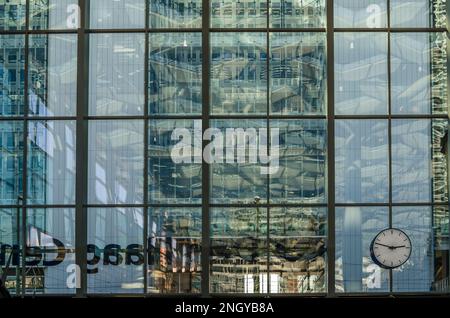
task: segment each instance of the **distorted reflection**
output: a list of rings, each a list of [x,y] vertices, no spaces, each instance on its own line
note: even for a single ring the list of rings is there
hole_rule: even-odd
[[[149,187],[150,201],[153,203],[201,203],[202,191],[202,171],[201,158],[196,164],[192,158],[185,158],[192,163],[183,162],[179,163],[175,163],[171,155],[174,145],[180,141],[171,139],[174,129],[185,129],[192,135],[191,142],[185,145],[191,148],[202,143],[201,137],[196,141],[197,135],[195,130],[201,134],[201,125],[195,126],[194,121],[190,120],[155,120],[150,122],[149,141]],[[190,155],[194,155],[193,150]]]
[[[29,113],[30,116],[47,116],[51,117],[62,116],[73,116],[76,114],[77,90],[77,39],[76,35],[69,34],[65,35],[58,35],[36,35],[30,36],[29,77],[28,89],[29,95],[28,101]]]
[[[202,0],[150,0],[150,28],[199,28],[202,24]]]
[[[201,289],[200,279],[201,273],[201,242],[202,216],[200,208],[154,208],[149,210],[149,225],[148,223],[149,235],[148,241],[149,255],[148,292],[153,293],[200,293]]]
[[[278,114],[300,114],[304,115],[313,114],[323,114],[326,110],[326,76],[325,47],[326,39],[325,34],[319,33],[270,33],[270,41],[271,49],[270,54],[270,65],[271,107],[271,112]]]
[[[153,114],[170,114],[177,115],[198,114],[202,114],[202,58],[201,33],[186,33],[182,34],[166,33],[161,34],[150,34],[149,41],[150,48],[149,65],[149,111]]]
[[[326,259],[327,217],[325,208],[301,207],[303,208],[270,208],[270,293],[299,293],[326,292]]]
[[[443,114],[447,112],[447,57],[446,48],[447,39],[444,33],[393,33],[391,36],[391,52],[392,56],[391,67],[392,112],[396,114]]]
[[[21,35],[2,35],[0,37],[0,76],[2,83],[0,87],[0,116],[20,116],[24,114],[24,88],[25,60],[25,36]]]
[[[215,114],[244,114],[248,113],[257,114],[267,114],[267,60],[266,35],[263,33],[213,33],[211,36],[211,112]]]
[[[143,247],[144,238],[143,233],[144,224],[143,217],[143,210],[139,208],[120,208],[92,208],[88,209],[88,233],[87,237],[88,245],[88,278],[87,285],[89,293],[106,294],[111,294],[142,293],[144,288],[143,267],[144,262]]]
[[[28,124],[28,147],[27,194],[28,202],[32,204],[75,204],[75,198],[76,151],[76,130],[74,121],[33,121]]]
[[[95,120],[89,122],[88,174],[88,202],[94,204],[138,204],[143,202],[143,193],[144,145],[144,125],[143,121],[134,120],[124,121]]]
[[[240,1],[222,0],[211,0],[211,23],[212,27],[221,27],[228,28],[232,27],[237,28],[254,28],[258,27],[262,28],[267,26],[267,0],[244,0]]]
[[[325,6],[325,0],[271,0],[270,3],[270,27],[277,28],[301,28],[312,27],[316,28],[325,26],[325,15],[326,11]]]
[[[335,110],[336,114],[357,115],[387,114],[388,98],[387,33],[345,33],[335,33]]]

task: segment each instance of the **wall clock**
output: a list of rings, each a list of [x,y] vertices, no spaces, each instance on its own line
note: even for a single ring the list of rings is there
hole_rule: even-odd
[[[411,255],[412,247],[411,241],[407,234],[400,229],[392,228],[383,230],[377,234],[371,243],[370,248],[371,257],[374,262],[381,267],[387,269],[393,269],[402,265],[407,262]]]

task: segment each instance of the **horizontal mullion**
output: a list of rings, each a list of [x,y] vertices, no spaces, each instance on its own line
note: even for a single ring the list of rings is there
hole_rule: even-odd
[[[448,115],[444,114],[404,114],[400,115],[398,114],[392,115],[335,115],[335,119],[448,119]]]
[[[431,33],[436,32],[444,32],[448,31],[444,28],[334,28],[334,32],[356,32],[354,33],[361,32],[381,32],[402,33],[408,33],[427,32]]]
[[[387,207],[391,206],[393,207],[400,206],[398,207],[407,206],[427,206],[431,207],[436,206],[448,206],[449,202],[397,202],[395,203],[342,203],[336,203],[335,206],[338,207],[376,207],[378,206],[383,207]]]
[[[193,33],[198,32],[196,33],[201,33],[203,29],[199,28],[165,28],[155,29],[151,28],[147,29],[145,28],[131,29],[118,29],[112,28],[114,29],[88,29],[87,28],[86,33],[186,33],[188,32]]]
[[[240,32],[238,33],[246,32],[253,33],[260,32],[265,33],[270,32],[268,33],[285,32],[326,32],[326,28],[210,28],[209,30],[210,32],[221,33],[235,33]]]

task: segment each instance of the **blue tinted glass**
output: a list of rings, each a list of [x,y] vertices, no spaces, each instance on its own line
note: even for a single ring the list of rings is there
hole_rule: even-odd
[[[26,7],[26,0],[9,0],[7,1],[3,0],[0,4],[0,30],[19,30],[24,29],[25,25]]]
[[[210,253],[210,264],[211,268],[210,277],[210,293],[234,293],[259,294],[268,292],[267,271],[267,258],[268,254],[267,243],[267,209],[262,207],[255,207],[253,208],[215,208],[210,210],[210,216],[211,220],[210,227],[211,242]]]
[[[0,208],[0,245],[2,253],[4,251],[8,253],[12,253],[14,249],[19,252],[21,245],[21,233],[20,235],[22,208],[16,208],[10,209],[4,208]],[[11,260],[12,267],[10,269],[3,283],[11,295],[19,295],[22,282],[20,272],[20,259],[16,253],[16,258]],[[6,264],[6,259],[2,258],[0,261],[0,266],[4,267]]]
[[[327,217],[325,208],[301,207],[296,208],[274,208],[270,209],[270,293],[279,293],[283,294],[296,293],[309,293],[326,292],[327,281],[326,266],[326,239]]]
[[[258,143],[263,139],[258,139],[262,130],[266,130],[266,123],[262,120],[213,120],[211,126],[215,128],[213,137],[216,142],[211,143],[211,158],[215,160],[211,165],[211,182],[212,190],[210,195],[212,203],[254,203],[255,200],[265,202],[267,199],[267,174],[262,173],[267,164],[261,163],[257,157],[255,163],[254,157],[249,155],[255,150],[267,146],[262,143]],[[241,129],[242,133],[241,136],[245,136],[245,142],[238,144],[236,134],[231,133],[237,129]],[[228,148],[226,154],[223,150],[225,144]],[[241,154],[245,154],[243,160],[241,160]],[[207,154],[210,151],[205,150]],[[218,143],[222,142],[222,146]],[[229,132],[227,135],[227,128]]]
[[[344,28],[382,28],[387,26],[387,0],[334,0],[334,26]]]
[[[270,3],[270,26],[275,28],[280,27],[284,28],[325,27],[325,0],[302,1],[294,0],[272,0]]]
[[[202,160],[201,156],[202,146],[202,128],[201,121],[183,120],[157,120],[150,121],[149,140],[149,191],[151,203],[201,203],[202,191]],[[196,154],[194,147],[198,149]]]
[[[27,199],[30,204],[75,204],[75,198],[76,151],[76,130],[74,121],[30,121],[28,124],[28,151],[27,155],[28,167]]]
[[[75,294],[76,288],[70,283],[69,274],[75,271],[75,209],[28,209],[26,221],[27,223],[27,246],[29,249],[29,256],[27,260],[30,264],[26,275],[26,292],[30,294]]]
[[[29,102],[29,115],[44,116],[76,116],[77,88],[77,38],[76,34],[55,34],[53,35],[34,35],[30,36],[29,47],[30,45],[28,84]]]
[[[89,121],[88,176],[88,199],[89,203],[98,204],[135,204],[142,203],[143,199],[144,153],[144,122],[139,120],[120,121],[102,120]]]
[[[271,121],[270,125],[272,134],[275,132],[271,129],[279,129],[280,156],[279,163],[279,169],[270,175],[270,194],[272,202],[281,203],[295,203],[299,202],[308,203],[324,203],[326,198],[325,194],[326,178],[327,171],[326,166],[326,156],[327,138],[326,121],[322,120],[280,120],[278,121]]]
[[[155,28],[199,28],[202,24],[202,0],[150,0],[150,27]]]
[[[391,17],[391,26],[394,27],[446,27],[447,22],[446,13],[446,1],[424,0],[390,0]]]
[[[263,28],[267,26],[267,0],[238,1],[226,0],[211,0],[211,23],[212,27],[233,28],[257,28],[255,27]]]
[[[386,114],[388,107],[388,98],[387,33],[349,33],[335,33],[335,110],[336,114],[359,115]]]
[[[0,185],[0,204],[4,205],[13,204],[22,204],[22,181],[23,159],[23,122],[17,121],[0,121]]]
[[[422,207],[393,207],[393,226],[403,230],[410,238],[412,247],[411,251],[411,255],[408,261],[397,270],[393,272],[393,291],[402,292],[424,292],[428,291],[432,288],[432,284],[434,280],[433,273],[433,254],[434,256],[433,243],[432,208],[430,207],[420,206]]]
[[[441,114],[447,112],[447,69],[446,65],[447,61],[446,48],[447,39],[444,33],[393,33],[391,36],[391,53],[392,57],[391,68],[392,112],[396,114]]]
[[[143,293],[144,288],[143,281],[144,270],[143,269],[144,260],[143,247],[144,242],[143,215],[142,209],[136,208],[92,208],[87,211],[88,225],[88,233],[87,237],[88,247],[88,253],[87,257],[88,261],[87,290],[88,293],[112,294],[117,293],[123,294],[130,293]]]
[[[432,173],[430,161],[432,157],[430,145],[432,141],[431,121],[423,118],[418,120],[392,120],[392,200],[395,202],[406,202],[410,203],[417,202],[431,202],[432,198]]]
[[[115,28],[119,29],[128,28],[145,28],[145,0],[95,0],[90,2],[90,27],[94,29],[111,29]]]
[[[374,263],[370,255],[370,245],[374,237],[382,230],[389,227],[389,213],[387,207],[336,207],[335,232],[336,237],[335,256],[335,271],[336,283],[335,287],[337,292],[385,292],[389,291],[389,271],[383,269]]]
[[[23,115],[24,95],[24,87],[25,83],[24,79],[25,67],[25,37],[22,35],[0,35],[0,77],[2,85],[0,87],[0,116],[18,116]]]
[[[270,33],[270,63],[271,113],[282,114],[323,114],[326,110],[326,38],[325,33]]]
[[[201,33],[162,33],[162,34],[149,34],[150,51],[149,72],[149,101],[150,113],[155,114],[172,114],[176,115],[197,114],[201,114],[202,110],[202,60]]]
[[[90,47],[89,60],[90,64],[89,85],[89,115],[142,115],[144,111],[144,55],[145,51],[144,46],[145,39],[144,34],[135,33],[131,34],[90,34]]]
[[[57,29],[77,29],[79,26],[79,20],[80,12],[78,4],[78,0],[48,0],[44,1],[40,0],[30,0],[30,29],[36,30]],[[98,2],[98,0],[94,0],[93,3]]]
[[[154,208],[149,210],[148,236],[149,256],[149,265],[148,288],[147,292],[152,293],[200,293],[201,289],[201,246],[202,212],[201,208],[183,208],[171,207],[169,208]]]
[[[267,67],[266,62],[267,56],[266,39],[266,35],[262,33],[212,33],[211,38],[211,110],[214,114],[267,114]]]
[[[337,120],[335,131],[335,188],[336,202],[343,203],[384,203],[388,202],[388,196],[389,182],[388,173],[389,169],[388,164],[388,131],[387,120]]]

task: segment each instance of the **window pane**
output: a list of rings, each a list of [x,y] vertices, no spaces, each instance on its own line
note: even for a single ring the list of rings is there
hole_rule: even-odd
[[[29,115],[46,116],[72,116],[76,115],[77,90],[77,38],[75,34],[57,34],[53,35],[30,35],[30,42],[29,69],[29,85],[28,89],[29,95]]]
[[[387,9],[386,0],[334,0],[334,23],[335,27],[350,28],[382,28],[387,26]]]
[[[391,64],[392,106],[392,112],[398,114],[441,114],[447,112],[447,73],[446,36],[442,33],[391,33],[392,60]]]
[[[28,196],[28,203],[33,204],[75,204],[75,198],[76,151],[76,130],[75,121],[30,121],[28,124],[28,152],[27,156],[28,164],[28,182],[27,186]]]
[[[261,164],[257,159],[256,163],[252,163],[254,157],[250,157],[251,150],[256,150],[258,146],[254,143],[258,141],[257,134],[266,129],[266,123],[262,120],[213,120],[211,127],[216,128],[217,138],[213,138],[218,143],[212,143],[213,149],[217,148],[217,152],[213,153],[213,158],[217,160],[211,164],[211,181],[212,185],[211,198],[212,203],[253,203],[257,200],[267,201],[267,174],[262,173],[267,164]],[[236,135],[230,133],[227,140],[227,129],[242,129],[240,136],[245,138],[246,143],[242,142],[238,146]],[[233,153],[223,152],[223,148],[218,144],[222,141],[222,146],[227,145],[228,150],[233,150]],[[260,143],[259,147],[268,147],[265,145]],[[240,157],[244,154],[243,158]]]
[[[291,0],[275,0],[270,2],[271,7],[270,26],[275,28],[279,27],[284,28],[323,27],[325,26],[325,0],[309,0],[305,1]]]
[[[210,0],[211,4],[211,21],[212,27],[231,28],[254,28],[258,27],[262,28],[267,26],[267,0],[242,1],[220,0]]]
[[[389,271],[383,269],[374,263],[370,255],[370,245],[374,237],[382,230],[389,227],[389,221],[388,207],[338,207],[336,210],[335,230],[336,240],[336,258],[335,262],[336,292],[389,292]]]
[[[327,133],[325,120],[280,120],[271,122],[271,131],[275,128],[279,128],[280,148],[280,158],[279,168],[277,172],[270,175],[270,190],[271,201],[277,203],[295,203],[299,202],[308,203],[324,203],[326,199],[325,192],[327,170],[326,165]]]
[[[185,33],[181,34],[177,33],[163,33],[161,34],[150,34],[149,42],[150,48],[149,75],[149,105],[151,114],[170,114],[175,115],[202,114],[202,54],[201,33]]]
[[[95,120],[89,122],[89,138],[88,161],[89,170],[88,179],[88,202],[94,204],[137,204],[142,203],[143,197],[144,143],[144,125],[143,121],[134,120],[122,121]]]
[[[177,1],[163,0],[150,0],[150,28],[200,28],[202,25],[202,0],[181,0]]]
[[[23,160],[23,122],[17,121],[0,121],[0,192],[0,204],[5,205],[22,204],[22,182]]]
[[[323,114],[326,110],[326,53],[325,55],[326,39],[325,33],[271,33],[270,71],[271,77],[270,81],[271,93],[271,112],[277,114]]]
[[[389,181],[388,172],[388,131],[387,120],[337,120],[335,131],[335,188],[336,202],[343,203],[384,203],[388,202]]]
[[[27,261],[26,294],[75,294],[76,288],[67,282],[71,281],[69,275],[75,271],[75,209],[29,209],[27,212],[27,246],[29,249]]]
[[[266,208],[258,207],[253,208],[216,208],[210,210],[211,221],[210,226],[211,231],[210,290],[211,293],[244,293],[248,294],[257,293],[267,293],[267,251],[267,212]]]
[[[200,208],[156,208],[149,210],[149,222],[148,226],[149,236],[148,240],[149,252],[149,262],[148,293],[201,293],[201,242],[202,212]]]
[[[446,1],[424,0],[390,0],[391,12],[391,27],[446,27]]]
[[[267,114],[267,60],[266,35],[262,33],[212,33],[211,38],[211,106],[213,114],[244,114],[248,113],[259,114]]]
[[[336,114],[361,115],[386,114],[388,106],[387,41],[387,37],[386,33],[336,33],[335,38],[335,108]]]
[[[426,119],[412,120],[405,120],[392,120],[392,200],[395,202],[432,202],[432,178],[434,173],[439,174],[439,169],[442,174],[447,170],[445,159],[440,150],[438,145],[434,145],[433,154],[431,145],[436,138],[438,143],[444,137],[442,131],[444,123],[439,124],[438,120],[433,128],[430,121]],[[437,194],[433,197],[439,201],[443,200],[442,195],[442,189],[433,189]],[[432,171],[431,159],[436,162],[435,170]]]
[[[434,280],[433,256],[434,256],[432,217],[432,211],[431,207],[393,207],[393,226],[403,230],[410,238],[412,247],[411,251],[411,255],[408,261],[397,270],[393,272],[393,291],[402,292],[428,292],[432,288]]]
[[[77,29],[79,25],[79,9],[77,0],[48,0],[44,1],[40,0],[30,0],[30,29],[36,30],[57,29]],[[94,3],[99,0],[93,0]]]
[[[0,77],[2,85],[0,87],[0,116],[19,116],[23,115],[24,109],[24,88],[25,82],[24,78],[25,70],[25,36],[21,35],[0,35]]]
[[[201,203],[202,191],[202,125],[200,120],[196,121],[188,120],[156,120],[150,122],[149,139],[149,194],[151,202],[156,203]],[[194,147],[197,147],[197,154]]]
[[[90,34],[90,51],[89,58],[90,64],[89,87],[89,114],[95,116],[106,115],[142,115],[144,111],[144,55],[145,51],[144,46],[144,34],[135,33],[131,34]]]
[[[94,29],[101,29],[99,28],[109,29],[118,28],[116,29],[131,28],[145,28],[145,0],[95,0],[90,2],[90,27]]]
[[[270,270],[270,293],[297,293],[326,292],[326,283],[327,279],[326,266],[326,231],[327,217],[325,208],[274,208],[270,210],[270,253],[271,257]]]
[[[25,28],[26,3],[26,0],[11,0],[7,1],[3,1],[0,4],[0,30],[21,30]]]
[[[448,202],[448,170],[447,159],[448,155],[446,152],[447,144],[448,120],[440,120],[434,119],[432,122],[432,136],[430,141],[432,149],[432,187],[433,195],[432,202]]]
[[[20,293],[21,283],[20,267],[21,263],[21,220],[22,210],[21,208],[11,209],[0,208],[0,252],[2,256],[0,259],[0,267],[3,271],[9,259],[11,256],[10,268],[3,283],[11,295],[17,295]]]
[[[143,234],[143,213],[142,209],[134,208],[93,208],[88,210],[88,260],[87,289],[88,293],[112,294],[117,293],[123,294],[128,293],[143,293],[144,288],[143,279],[144,272],[143,267],[144,262],[143,245],[144,241]]]

